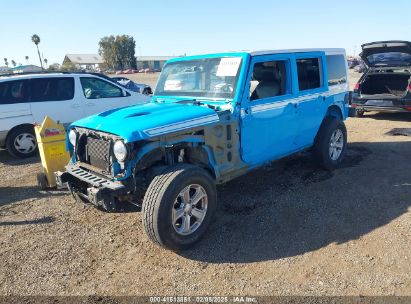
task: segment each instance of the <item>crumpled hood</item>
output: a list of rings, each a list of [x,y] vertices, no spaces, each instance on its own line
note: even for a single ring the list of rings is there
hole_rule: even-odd
[[[165,103],[145,103],[147,104],[138,105],[122,108],[114,109],[84,118],[73,123],[71,126],[96,130],[113,134],[120,136],[127,142],[132,142],[182,130],[213,123],[219,121],[219,117],[214,110],[202,106],[187,104]]]

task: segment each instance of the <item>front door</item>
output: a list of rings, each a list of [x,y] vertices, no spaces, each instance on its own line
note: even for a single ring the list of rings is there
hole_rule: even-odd
[[[295,140],[298,132],[298,102],[294,97],[295,85],[293,85],[291,74],[293,59],[292,55],[271,55],[267,56],[256,56],[252,58],[249,74],[242,103],[241,118],[241,145],[242,159],[249,164],[254,165],[277,158],[290,153],[296,150]]]

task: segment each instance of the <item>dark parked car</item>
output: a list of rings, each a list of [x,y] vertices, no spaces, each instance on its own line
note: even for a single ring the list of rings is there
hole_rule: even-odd
[[[361,73],[362,73],[366,71],[367,67],[364,63],[361,63],[357,65],[352,69],[356,72]]]
[[[114,80],[122,86],[129,90],[147,95],[152,95],[152,90],[150,86],[145,84],[137,83],[125,77],[113,77],[112,79]]]
[[[360,54],[366,65],[366,70],[354,88],[352,106],[356,111],[358,116],[362,116],[367,111],[398,112],[411,111],[411,42],[403,41],[383,41],[381,42],[375,42],[362,45],[362,53]]]
[[[348,60],[348,65],[349,69],[351,69],[360,64],[360,61],[356,59],[350,59],[352,60]]]

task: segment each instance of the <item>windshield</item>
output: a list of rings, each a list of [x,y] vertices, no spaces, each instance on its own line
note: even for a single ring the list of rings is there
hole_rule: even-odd
[[[241,57],[218,57],[216,58],[207,58],[192,60],[186,60],[167,63],[164,67],[160,76],[155,92],[155,96],[186,96],[195,97],[216,98],[231,99],[234,97],[239,76],[241,61]]]
[[[378,53],[371,55],[367,57],[368,60],[371,65],[382,65],[380,66],[389,65],[411,65],[411,54],[407,53],[399,52],[385,52],[383,53]]]

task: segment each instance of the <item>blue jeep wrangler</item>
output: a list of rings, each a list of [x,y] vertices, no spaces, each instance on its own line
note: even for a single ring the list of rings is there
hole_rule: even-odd
[[[142,204],[143,226],[150,239],[163,246],[175,250],[186,249],[200,239],[209,225],[217,206],[216,184],[226,182],[266,163],[309,148],[321,166],[330,170],[336,168],[342,160],[347,145],[347,133],[343,121],[347,118],[349,110],[347,64],[344,49],[316,49],[306,50],[266,51],[227,53],[185,57],[169,60],[162,70],[151,103],[111,110],[79,120],[71,125],[68,137],[68,146],[71,153],[71,160],[64,172],[56,172],[59,185],[67,184],[74,196],[111,212],[126,203]]]

